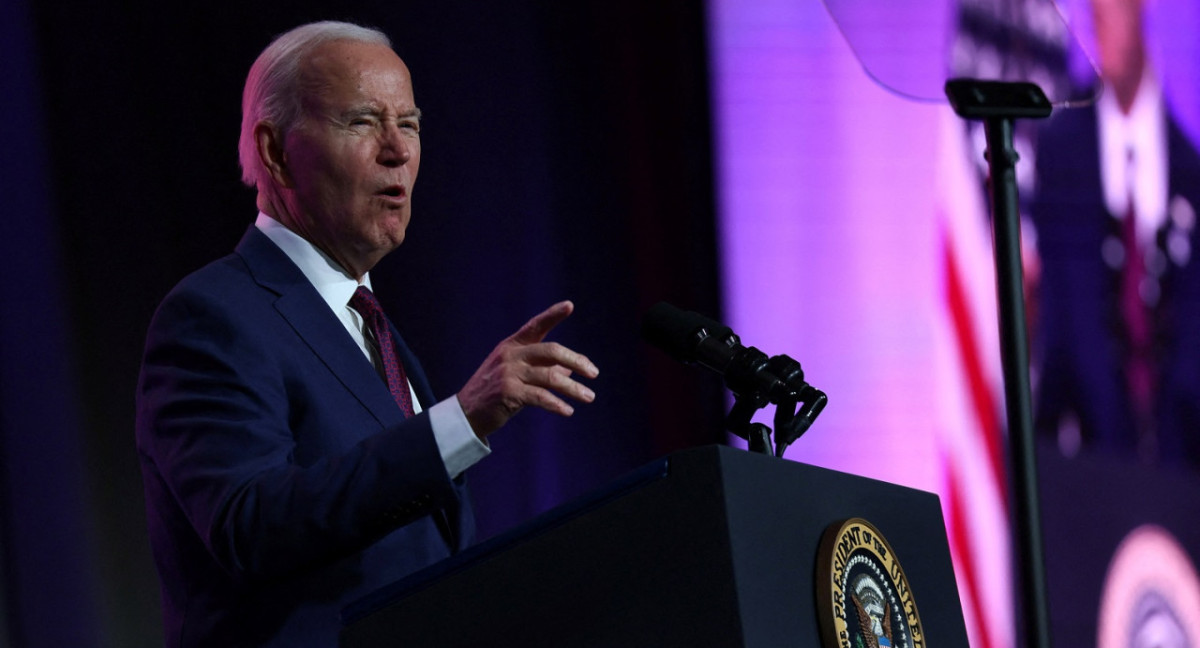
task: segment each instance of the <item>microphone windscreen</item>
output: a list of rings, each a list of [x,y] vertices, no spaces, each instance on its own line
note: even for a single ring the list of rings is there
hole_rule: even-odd
[[[691,363],[697,361],[697,349],[704,340],[711,336],[716,336],[721,339],[732,335],[732,331],[718,323],[694,312],[682,310],[665,302],[660,302],[645,312],[642,323],[642,336],[646,341],[664,351],[680,362]]]

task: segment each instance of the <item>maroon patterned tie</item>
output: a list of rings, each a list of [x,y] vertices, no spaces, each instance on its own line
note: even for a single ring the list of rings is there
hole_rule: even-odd
[[[1144,436],[1152,419],[1154,382],[1152,352],[1153,336],[1150,310],[1141,293],[1141,287],[1147,276],[1144,253],[1138,239],[1136,227],[1136,214],[1131,196],[1129,207],[1122,226],[1122,236],[1126,258],[1121,274],[1119,297],[1121,312],[1127,329],[1129,346],[1126,362],[1126,373],[1130,395],[1139,434]]]
[[[364,286],[358,286],[349,303],[363,318],[373,335],[382,364],[385,378],[389,389],[394,399],[406,417],[414,416],[414,411],[406,375],[397,355],[389,323],[379,303],[371,291]]]

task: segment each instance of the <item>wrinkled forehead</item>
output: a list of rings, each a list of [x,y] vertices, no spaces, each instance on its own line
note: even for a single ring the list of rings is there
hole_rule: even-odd
[[[348,100],[354,97],[391,104],[413,104],[412,84],[408,68],[395,52],[386,45],[343,40],[324,43],[315,48],[300,65],[300,90],[303,102],[326,99]]]

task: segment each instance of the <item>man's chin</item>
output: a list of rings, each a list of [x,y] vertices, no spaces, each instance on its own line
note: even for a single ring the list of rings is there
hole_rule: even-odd
[[[404,241],[406,237],[406,223],[391,222],[387,222],[379,229],[375,238],[375,245],[381,256],[391,252],[400,246]]]
[[[384,240],[393,250],[404,242],[406,235],[407,223],[406,219],[404,222],[392,223],[388,223],[388,227],[386,227],[383,233]]]

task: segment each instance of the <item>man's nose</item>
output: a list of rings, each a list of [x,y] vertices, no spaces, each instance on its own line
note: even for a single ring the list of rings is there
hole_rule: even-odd
[[[387,125],[381,135],[380,147],[377,160],[382,165],[391,167],[403,165],[412,157],[412,148],[414,144],[402,128],[395,125]]]

